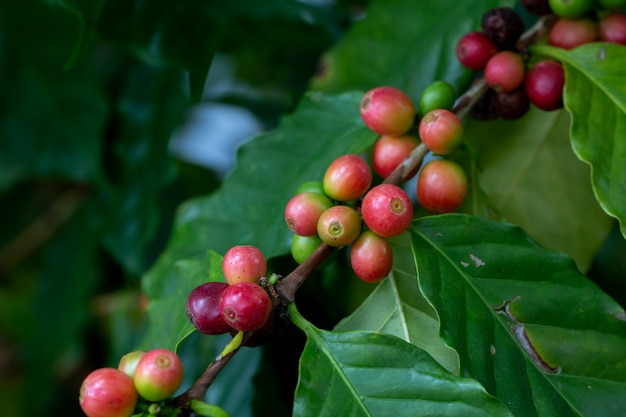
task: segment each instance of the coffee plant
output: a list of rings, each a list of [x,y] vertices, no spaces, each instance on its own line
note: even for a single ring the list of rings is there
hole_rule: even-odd
[[[392,0],[313,2],[235,0],[231,2],[29,1],[0,4],[0,48],[5,85],[1,121],[0,184],[7,213],[0,257],[2,312],[0,347],[9,359],[0,363],[3,416],[56,415],[97,417],[358,416],[446,416],[587,417],[626,416],[626,0],[514,0],[428,1]],[[236,154],[229,169],[208,168],[177,151],[175,138],[193,125],[193,111],[213,102],[248,110],[264,125],[230,148]],[[231,79],[214,81],[225,62],[238,68],[222,70],[242,84],[224,93]],[[218,142],[211,136],[204,151],[213,151]]]

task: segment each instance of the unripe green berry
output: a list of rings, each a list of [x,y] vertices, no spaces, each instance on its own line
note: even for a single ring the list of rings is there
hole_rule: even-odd
[[[423,91],[418,104],[419,114],[423,116],[429,112],[436,109],[442,109],[451,110],[456,98],[454,88],[450,83],[442,80],[438,80],[427,86]]]

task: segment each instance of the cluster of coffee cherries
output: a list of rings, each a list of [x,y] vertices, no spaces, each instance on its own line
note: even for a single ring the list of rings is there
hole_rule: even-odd
[[[333,247],[349,247],[350,264],[357,277],[366,282],[378,282],[386,277],[392,269],[393,259],[389,239],[405,232],[413,220],[414,208],[410,196],[400,185],[382,182],[373,186],[374,172],[385,179],[422,143],[437,156],[425,164],[420,170],[418,166],[404,176],[399,182],[406,182],[417,174],[416,196],[421,206],[432,213],[445,213],[455,211],[463,202],[467,189],[467,178],[462,168],[456,163],[445,158],[462,143],[463,127],[459,118],[451,110],[456,98],[452,86],[444,81],[435,81],[424,90],[419,101],[419,115],[409,95],[398,89],[388,86],[380,86],[365,92],[360,104],[360,112],[365,125],[379,136],[372,150],[371,165],[360,155],[346,154],[339,156],[329,164],[321,181],[311,180],[300,185],[285,206],[284,217],[287,225],[294,234],[291,249],[294,259],[300,264],[323,243]],[[414,125],[419,118],[419,127]]]
[[[79,404],[87,417],[129,417],[134,414],[139,414],[156,416],[162,411],[163,407],[167,407],[166,403],[179,388],[183,377],[183,365],[179,357],[172,351],[160,348],[146,351],[133,351],[123,356],[120,360],[117,368],[107,367],[94,370],[85,378],[81,386],[79,396]]]
[[[210,335],[217,335],[230,333],[234,336],[239,332],[257,332],[265,328],[270,322],[273,310],[272,301],[261,280],[265,278],[267,271],[267,264],[264,254],[257,247],[250,245],[238,245],[230,248],[225,254],[222,261],[222,271],[226,282],[220,281],[211,281],[199,285],[189,294],[186,304],[186,314],[190,321],[199,332]]]
[[[549,59],[531,60],[524,47],[518,48],[518,42],[525,29],[524,23],[516,11],[507,6],[488,10],[481,18],[481,30],[468,32],[457,41],[456,55],[460,63],[467,68],[482,73],[489,89],[472,110],[471,115],[478,119],[500,118],[510,120],[518,119],[528,112],[531,104],[544,111],[552,111],[563,107],[564,70],[560,62]],[[581,45],[597,41],[626,44],[626,15],[618,10],[626,4],[626,0],[521,0],[521,4],[531,13],[539,16],[550,14],[556,15],[556,20],[547,33],[545,40],[551,46],[567,49],[572,49]]]

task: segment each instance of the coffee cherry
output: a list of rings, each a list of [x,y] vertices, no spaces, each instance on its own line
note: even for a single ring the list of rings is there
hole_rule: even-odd
[[[593,5],[593,0],[549,0],[549,4],[551,9],[556,15],[561,17],[576,18],[581,17],[588,13],[591,9]]]
[[[443,109],[436,109],[426,114],[421,120],[419,126],[419,134],[422,141],[426,147],[436,154],[447,155],[454,151],[462,143],[463,133],[463,126],[459,118],[453,112]]]
[[[325,195],[313,192],[306,192],[297,194],[290,199],[285,207],[284,216],[287,226],[296,234],[303,236],[311,236],[317,234],[317,221],[322,213],[333,205],[332,201]]]
[[[393,256],[391,246],[387,239],[377,235],[371,231],[364,231],[353,244],[350,251],[350,260],[352,268],[358,278],[366,282],[373,283],[378,282],[385,278],[391,271],[393,264]]]
[[[212,335],[218,335],[226,333],[230,331],[230,327],[223,319],[219,307],[219,300],[222,293],[230,284],[222,282],[207,282],[196,287],[189,295],[186,304],[186,313],[189,320],[200,333]]]
[[[484,69],[490,58],[498,52],[498,48],[494,42],[492,41],[482,32],[474,31],[475,32],[470,32],[462,36],[457,43],[455,51],[457,58],[461,64],[468,69],[478,71]]]
[[[520,118],[526,114],[530,107],[530,102],[524,87],[525,86],[521,86],[509,93],[497,93],[495,96],[498,116],[505,120],[515,120]]]
[[[79,403],[81,408],[87,417],[129,417],[133,413],[138,399],[138,395],[131,377],[118,369],[110,368],[100,368],[91,372],[84,380],[80,388],[79,397]]]
[[[370,166],[363,159],[356,155],[350,154],[345,154],[334,160],[328,167],[323,178],[323,185],[325,193],[332,199],[343,202],[351,201],[362,197],[372,184],[372,172]]]
[[[405,93],[397,88],[386,86],[380,86],[372,89],[365,93],[360,104],[360,111],[362,119],[368,128],[381,135],[401,135],[406,133],[413,125],[416,115],[414,106],[409,96]]]
[[[478,100],[475,104],[470,110],[470,115],[473,119],[484,121],[493,120],[498,118],[498,110],[496,93],[493,89],[488,89]]]
[[[453,107],[456,97],[454,87],[446,81],[439,80],[431,83],[423,90],[418,103],[419,114],[424,115],[429,112],[436,109],[444,109],[449,110]]]
[[[484,71],[485,80],[490,87],[497,92],[509,92],[514,90],[520,86],[524,80],[525,68],[523,60],[520,54],[512,51],[501,51],[496,54],[488,61]]]
[[[292,256],[297,263],[300,264],[310,256],[323,242],[317,234],[313,236],[306,236],[294,235],[292,239],[291,246],[291,252]]]
[[[602,18],[599,22],[599,37],[601,41],[610,42],[623,45],[626,45],[626,13],[612,13]]]
[[[467,191],[467,177],[462,167],[453,161],[447,160],[431,160],[423,166],[418,176],[417,187],[417,197],[419,202],[426,210],[436,213],[450,213],[456,211],[462,204],[465,198]]]
[[[391,237],[399,235],[408,229],[411,224],[413,216],[413,206],[411,200],[403,189],[396,185],[383,183],[374,187],[367,193],[363,199],[361,207],[361,213],[363,221],[370,230],[379,235],[385,237]]]
[[[559,62],[551,60],[544,60],[538,62],[529,70],[524,84],[526,93],[531,103],[540,109],[547,111],[553,110],[563,107],[564,70],[562,66]]]
[[[314,192],[322,194],[324,194],[324,192],[323,185],[321,181],[309,180],[311,181],[306,181],[300,184],[296,189],[294,195],[306,192]]]
[[[361,231],[362,225],[361,219],[359,215],[355,210],[348,206],[342,205],[337,205],[326,210],[320,217],[317,228],[318,234],[322,241],[331,246],[336,247],[346,246],[354,242],[358,237]]]
[[[481,21],[481,26],[484,34],[496,44],[501,49],[514,49],[517,42],[525,29],[524,23],[518,13],[510,7],[499,7],[490,10],[483,14]]]
[[[183,376],[183,364],[179,357],[172,351],[162,348],[156,348],[145,353],[138,363],[133,378],[135,387],[140,396],[148,401],[157,402],[167,399],[175,393],[180,386]]]
[[[520,0],[520,2],[525,9],[532,14],[540,16],[546,15],[552,13],[548,0]]]
[[[246,332],[251,332],[262,328],[268,320],[272,311],[272,302],[268,294],[260,285],[250,282],[241,282],[229,286],[222,294],[220,298],[219,306],[223,320],[234,329]]]
[[[397,167],[419,144],[419,140],[411,136],[404,135],[402,136],[390,136],[384,135],[379,138],[372,151],[372,164],[375,172],[383,178],[389,176]],[[417,173],[418,167],[412,172],[408,173],[404,180],[405,181],[413,177]]]
[[[559,18],[551,28],[548,37],[548,43],[553,46],[568,50],[594,41],[598,38],[597,24],[589,19],[585,18],[575,19]]]
[[[146,352],[144,351],[134,351],[126,354],[121,358],[118,364],[118,369],[126,374],[132,378],[134,374],[137,364]]]
[[[265,258],[262,252],[254,246],[248,245],[239,245],[233,247],[226,252],[223,258],[222,265],[222,270],[226,281],[230,284],[241,282],[255,282],[261,277],[265,275],[267,271],[267,267]]]

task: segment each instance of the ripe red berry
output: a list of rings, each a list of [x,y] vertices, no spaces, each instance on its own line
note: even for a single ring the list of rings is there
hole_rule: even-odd
[[[368,128],[374,132],[383,135],[401,135],[407,132],[413,125],[416,115],[414,106],[409,96],[405,93],[397,88],[386,86],[380,86],[372,89],[365,93],[360,104],[360,111],[362,119]]]
[[[509,92],[514,90],[520,86],[524,80],[525,70],[525,66],[522,58],[520,54],[512,51],[501,51],[496,54],[488,61],[484,71],[485,80],[490,87],[497,92]]]
[[[417,197],[419,202],[426,210],[436,213],[448,213],[453,212],[459,208],[464,201],[467,191],[467,178],[462,167],[450,160],[432,160],[423,166],[418,176],[417,187]]]
[[[626,45],[626,14],[615,12],[603,17],[599,22],[599,37],[602,41],[615,43],[623,45]]]
[[[320,217],[318,224],[318,234],[322,241],[331,246],[336,247],[346,246],[354,242],[358,237],[361,231],[362,225],[361,219],[359,215],[355,210],[348,206],[342,205],[337,205],[326,210]]]
[[[255,282],[261,277],[265,275],[267,271],[267,267],[266,260],[263,254],[257,247],[249,245],[238,245],[229,249],[225,254],[222,263],[222,270],[226,281],[230,284],[241,282]]]
[[[180,386],[183,376],[183,364],[179,357],[172,351],[162,348],[156,348],[145,353],[138,363],[133,378],[135,387],[140,396],[149,401],[156,402],[164,400],[168,398],[174,394]]]
[[[330,208],[334,204],[326,195],[314,192],[305,192],[297,194],[290,199],[285,207],[284,214],[285,221],[288,226],[295,234],[303,236],[311,236],[317,234],[317,224],[319,217],[326,209]]]
[[[84,380],[80,388],[79,397],[79,403],[81,408],[87,417],[128,417],[133,413],[138,399],[138,395],[131,377],[118,369],[110,368],[100,368],[91,372]]]
[[[370,230],[379,235],[385,237],[391,237],[399,235],[408,229],[412,221],[413,215],[413,206],[411,201],[406,192],[400,187],[396,185],[383,183],[374,187],[367,193],[363,199],[361,207],[361,214],[364,222]]]
[[[551,28],[548,37],[548,43],[553,46],[568,50],[597,40],[598,36],[598,31],[596,23],[587,18],[573,19],[563,18],[559,18]]]
[[[565,79],[562,64],[556,61],[550,60],[544,60],[538,62],[529,70],[524,84],[526,93],[531,103],[540,109],[548,111],[557,109],[563,107],[563,92]]]
[[[219,300],[222,293],[230,284],[222,282],[207,282],[196,287],[189,295],[186,304],[186,312],[187,316],[190,321],[198,331],[204,334],[215,335],[224,334],[230,331],[230,327],[223,319],[219,307]]]
[[[372,151],[372,164],[376,173],[383,178],[389,176],[397,167],[419,144],[419,140],[411,136],[404,135],[402,136],[390,136],[384,135],[378,139]],[[413,172],[409,173],[404,179],[405,181],[413,177],[417,173],[418,167]]]
[[[356,276],[362,280],[371,283],[378,282],[385,278],[391,271],[393,263],[393,255],[390,243],[386,238],[377,235],[371,231],[364,231],[353,244],[350,251],[350,260],[352,268]]]
[[[490,58],[498,52],[498,49],[495,43],[488,38],[484,33],[477,31],[467,33],[460,38],[456,45],[455,53],[458,60],[463,66],[471,70],[483,70]]]
[[[240,331],[251,332],[260,329],[267,323],[272,311],[272,302],[268,294],[260,285],[250,282],[241,282],[229,286],[221,295],[219,305],[223,320],[233,328]]]
[[[126,354],[121,358],[118,364],[118,369],[126,374],[132,378],[134,374],[137,364],[146,352],[138,350],[139,351],[133,351]]]
[[[372,184],[372,172],[370,167],[365,160],[356,155],[350,154],[345,154],[337,158],[330,164],[325,172],[323,179],[323,185],[325,193],[332,199],[344,202],[351,201],[362,197]]]
[[[443,155],[447,155],[454,151],[462,142],[463,132],[463,126],[459,118],[453,112],[443,109],[436,109],[426,114],[421,120],[419,126],[419,134],[422,141],[430,150],[437,154]]]

